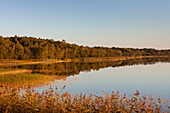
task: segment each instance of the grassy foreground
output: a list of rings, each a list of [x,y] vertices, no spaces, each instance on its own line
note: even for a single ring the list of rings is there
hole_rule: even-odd
[[[38,112],[45,113],[43,112],[52,113],[58,113],[77,112],[114,112],[119,113],[142,112],[146,112],[148,113],[153,112],[157,113],[162,112],[168,112],[169,108],[168,107],[161,98],[158,98],[158,100],[154,100],[153,96],[148,98],[145,94],[142,98],[140,98],[139,93],[139,91],[135,91],[137,92],[130,98],[129,99],[126,95],[122,96],[121,96],[119,92],[112,92],[111,96],[107,94],[103,97],[98,96],[91,94],[90,96],[86,96],[86,94],[82,94],[73,96],[67,92],[66,92],[61,95],[60,96],[57,92],[57,87],[56,89],[48,88],[50,89],[40,93],[39,92],[35,93],[34,90],[29,87],[21,94],[20,92],[19,94],[20,89],[11,88],[6,86],[7,87],[3,87],[0,91],[0,112],[3,113],[13,113],[11,112],[19,113],[17,112],[27,113],[34,112],[32,113]]]

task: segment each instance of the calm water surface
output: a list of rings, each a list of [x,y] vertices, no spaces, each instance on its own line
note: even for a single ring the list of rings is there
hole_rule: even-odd
[[[74,94],[79,93],[77,94],[84,93],[86,89],[86,91],[87,95],[92,93],[96,95],[102,95],[106,93],[111,94],[112,91],[116,91],[119,90],[122,94],[126,93],[129,96],[133,95],[136,90],[140,90],[140,94],[143,95],[146,93],[149,96],[153,95],[157,97],[161,96],[161,97],[170,99],[170,63],[160,63],[160,62],[155,64],[149,65],[142,65],[144,64],[119,67],[113,67],[103,68],[97,71],[98,70],[92,70],[89,72],[81,72],[77,75],[73,76],[68,76],[65,80],[61,79],[62,80],[57,80],[51,83],[51,87],[53,88],[58,87],[58,92],[61,93],[67,91],[70,93]],[[45,86],[35,88],[36,91],[41,91],[50,87],[50,85],[43,85]],[[65,89],[61,89],[65,84]]]
[[[11,70],[15,71],[24,69],[25,70],[31,70],[32,73],[38,73],[43,76],[50,75],[61,78],[54,81],[49,86],[48,82],[38,87],[35,87],[35,91],[41,92],[46,89],[48,90],[50,86],[54,89],[58,86],[58,93],[62,94],[63,92],[67,91],[72,94],[81,93],[85,93],[84,89],[88,95],[92,93],[96,95],[103,95],[106,93],[110,94],[114,91],[119,90],[122,94],[126,93],[129,97],[134,94],[136,90],[140,90],[140,93],[142,97],[145,93],[149,96],[153,95],[156,97],[162,96],[161,97],[170,99],[170,58],[144,58],[142,59],[134,59],[121,61],[103,62],[76,62],[66,63],[48,64],[30,65],[2,67],[1,66],[0,70],[6,70],[7,72]],[[3,76],[2,76],[0,81],[3,82]],[[63,85],[65,87],[63,90]],[[12,77],[10,76],[5,78]]]

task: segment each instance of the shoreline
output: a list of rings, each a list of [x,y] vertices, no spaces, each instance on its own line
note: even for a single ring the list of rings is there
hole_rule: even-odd
[[[93,57],[79,58],[71,59],[59,60],[53,59],[41,60],[37,59],[23,60],[6,59],[4,59],[0,60],[0,66],[11,66],[26,65],[44,64],[60,63],[65,62],[96,62],[109,61],[113,61],[126,60],[140,58],[151,58],[158,57],[156,58],[162,57],[166,57],[164,58],[170,57],[170,56],[135,56],[131,57],[127,56],[124,56],[120,57],[103,57],[97,58],[99,57]]]

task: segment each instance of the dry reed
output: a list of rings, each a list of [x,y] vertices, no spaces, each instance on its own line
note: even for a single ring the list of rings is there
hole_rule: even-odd
[[[164,112],[168,112],[169,108],[164,102],[164,100],[159,97],[158,100],[154,100],[153,96],[148,98],[145,94],[142,98],[139,95],[139,91],[136,91],[136,92],[133,97],[129,98],[125,95],[121,96],[121,95],[117,90],[116,94],[114,91],[111,95],[106,94],[104,97],[97,96],[92,94],[88,96],[87,97],[86,93],[78,95],[73,96],[67,92],[66,92],[61,95],[60,96],[57,92],[57,88],[55,89],[49,88],[49,90],[46,90],[41,93],[37,92],[35,92],[29,85],[27,88],[24,92],[20,93],[20,88],[15,88],[8,86],[3,87],[1,86],[2,87],[0,91],[0,112],[3,113],[16,113],[21,112],[25,113],[36,112],[40,112],[45,113],[43,112],[56,113],[61,112],[65,113],[70,112],[109,112],[121,113],[140,112],[155,113]]]

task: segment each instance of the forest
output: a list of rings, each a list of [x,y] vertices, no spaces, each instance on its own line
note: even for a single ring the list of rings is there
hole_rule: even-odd
[[[16,35],[12,37],[4,37],[0,36],[0,59],[19,59],[17,60],[24,59],[22,60],[31,59],[39,59],[43,60],[50,59],[58,59],[58,60],[79,58],[96,57],[111,57],[130,56],[162,56],[167,55],[165,56],[170,56],[170,49],[164,50],[158,50],[151,48],[145,48],[141,49],[137,48],[131,48],[107,47],[102,47],[98,46],[93,47],[83,46],[78,46],[80,45],[66,43],[66,41],[65,40],[61,41],[55,41],[52,39],[43,39],[32,37],[28,37],[26,36],[20,37]]]

